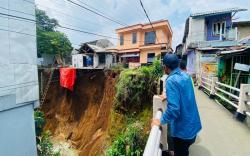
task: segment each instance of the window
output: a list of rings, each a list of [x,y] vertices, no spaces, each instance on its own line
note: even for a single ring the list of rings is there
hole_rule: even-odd
[[[132,34],[132,42],[134,45],[137,41],[137,33],[135,32],[133,33]]]
[[[155,44],[156,35],[155,31],[150,31],[152,32],[145,32],[145,45],[150,44]]]
[[[148,53],[147,58],[147,63],[153,63],[155,57],[155,53]]]
[[[122,35],[120,35],[120,45],[124,45],[124,36]]]
[[[219,22],[213,23],[213,35],[220,35],[221,32],[223,36],[224,33],[225,35],[226,26],[226,22],[225,21],[223,22]]]

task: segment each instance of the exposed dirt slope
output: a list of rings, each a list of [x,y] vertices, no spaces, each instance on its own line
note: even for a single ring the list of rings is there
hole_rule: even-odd
[[[72,143],[76,149],[80,151],[80,156],[102,155],[107,141],[107,130],[109,122],[109,117],[115,93],[114,87],[115,81],[113,78],[104,75],[103,71],[98,71],[90,73],[83,73],[83,71],[77,71],[77,79],[73,93],[67,90],[60,87],[59,82],[52,84],[49,90],[45,103],[42,107],[42,109],[45,113],[47,122],[45,128],[46,129],[51,131],[53,135],[54,139],[61,141],[67,141]]]

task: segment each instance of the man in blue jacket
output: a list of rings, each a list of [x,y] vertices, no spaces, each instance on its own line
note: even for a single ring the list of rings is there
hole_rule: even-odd
[[[193,87],[191,78],[188,74],[184,72],[179,69],[179,62],[178,57],[174,54],[166,54],[163,59],[164,69],[165,73],[169,75],[166,81],[167,108],[162,117],[161,120],[153,119],[152,125],[162,125],[169,124],[170,128],[171,136],[173,140],[175,156],[189,156],[189,148],[195,141],[197,134],[201,129],[201,123],[197,106]]]

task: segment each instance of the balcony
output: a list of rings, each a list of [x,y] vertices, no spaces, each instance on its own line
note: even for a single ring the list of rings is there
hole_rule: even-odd
[[[188,36],[188,41],[187,41],[189,49],[190,48],[197,48],[214,47],[221,47],[236,46],[237,44],[237,30],[235,29],[228,29],[225,34],[221,34],[221,35],[217,37],[220,39],[216,40],[212,40],[208,41],[207,39],[207,35],[205,34],[204,36],[204,32],[196,32],[191,34],[189,38]]]

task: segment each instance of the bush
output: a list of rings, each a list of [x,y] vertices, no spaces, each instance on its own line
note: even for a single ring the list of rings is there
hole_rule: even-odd
[[[158,79],[163,73],[162,74],[161,64],[159,60],[155,60],[153,64],[149,66],[144,66],[137,69],[127,69],[122,71],[116,84],[116,94],[115,99],[116,97],[115,109],[118,110],[128,111],[129,110],[138,110],[142,105],[152,101],[152,96],[156,93],[157,87],[157,83]]]
[[[37,145],[38,155],[41,156],[60,156],[60,152],[54,152],[53,149],[53,145],[51,141],[51,133],[48,131],[43,132],[43,129],[45,125],[45,117],[44,113],[38,110],[36,110],[34,114],[35,121],[36,135]]]
[[[143,150],[145,146],[145,138],[142,132],[142,125],[138,123],[134,123],[134,124],[129,125],[125,132],[121,134],[120,134],[107,151],[106,150],[105,156],[140,156],[143,154]]]
[[[38,147],[38,155],[41,156],[60,156],[60,152],[54,152],[53,149],[53,145],[51,141],[51,133],[48,131],[46,131],[42,133],[41,137],[39,137],[39,144],[37,145]]]
[[[35,122],[36,136],[39,137],[37,136],[41,136],[43,129],[45,125],[45,116],[43,112],[37,110],[37,112],[36,110],[34,114]]]

